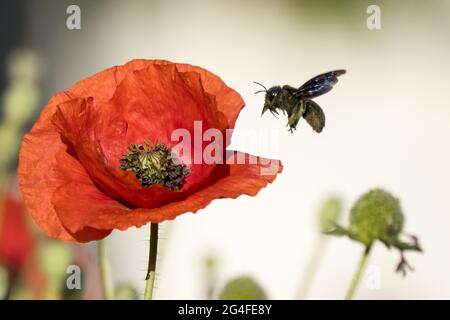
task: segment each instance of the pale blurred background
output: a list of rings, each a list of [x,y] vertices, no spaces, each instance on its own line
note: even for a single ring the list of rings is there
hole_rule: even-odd
[[[450,63],[450,2],[446,1],[196,1],[42,1],[20,1],[21,25],[3,27],[1,42],[21,28],[22,41],[2,48],[1,64],[5,63],[5,52],[21,45],[31,48],[42,59],[42,70],[40,108],[55,91],[65,90],[77,81],[108,67],[124,63],[135,58],[162,59],[199,65],[217,74],[230,86],[240,92],[246,102],[236,126],[238,131],[233,137],[233,147],[255,154],[281,159],[284,165],[284,172],[255,198],[243,196],[236,200],[219,200],[194,215],[189,213],[162,225],[160,253],[155,298],[160,299],[204,299],[204,260],[209,254],[217,258],[217,281],[219,288],[229,279],[243,274],[253,276],[273,299],[291,299],[295,297],[319,233],[318,210],[323,200],[334,193],[342,198],[344,206],[343,224],[348,225],[347,215],[352,203],[363,193],[373,187],[383,187],[400,198],[407,220],[405,231],[419,235],[425,254],[406,253],[415,270],[405,278],[394,272],[399,252],[388,250],[378,242],[369,260],[369,268],[379,276],[379,286],[363,281],[356,297],[364,299],[450,299],[450,293],[450,158]],[[251,81],[258,81],[268,86],[282,84],[298,86],[316,74],[339,68],[347,69],[334,90],[316,100],[323,108],[327,117],[326,128],[318,135],[302,120],[292,136],[285,127],[286,118],[277,119],[268,114],[260,118],[264,96],[252,94],[258,89]],[[321,264],[307,297],[315,299],[343,299],[362,251],[362,246],[345,238],[330,238]],[[110,240],[114,281],[131,283],[143,293],[148,247],[148,227],[112,233]],[[256,143],[248,144],[238,130],[275,133],[275,144],[267,148]],[[381,9],[381,30],[368,30],[366,7],[376,3]],[[81,8],[81,30],[68,30],[66,8],[75,3]]]

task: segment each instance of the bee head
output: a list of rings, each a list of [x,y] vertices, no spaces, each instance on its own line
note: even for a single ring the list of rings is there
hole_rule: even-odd
[[[263,92],[265,92],[265,101],[264,106],[262,112],[262,116],[268,109],[273,115],[278,114],[277,110],[277,98],[281,91],[282,90],[280,86],[274,86],[268,89],[265,86],[258,82],[253,82],[261,86],[263,90],[256,91],[255,94]]]
[[[266,94],[265,98],[266,102],[272,102],[276,99],[278,95],[281,91],[281,87],[279,86],[274,86],[267,90],[266,89]]]
[[[277,110],[276,110],[278,106],[278,100],[277,98],[281,91],[281,87],[279,86],[276,86],[272,87],[266,91],[265,100],[264,106],[262,112],[262,116],[268,109],[273,115],[278,114]]]

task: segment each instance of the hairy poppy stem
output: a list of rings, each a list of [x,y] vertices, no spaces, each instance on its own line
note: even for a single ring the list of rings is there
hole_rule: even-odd
[[[303,275],[302,280],[296,299],[303,300],[307,297],[314,279],[315,279],[316,275],[324,256],[326,249],[327,243],[327,239],[322,235],[315,241],[314,250],[312,250],[311,256],[308,263],[305,271]]]
[[[107,243],[106,238],[97,242],[98,256],[98,260],[100,273],[101,285],[104,299],[108,300],[112,300],[114,297],[114,292],[111,273],[111,268],[109,262]]]
[[[144,295],[144,300],[152,300],[154,284],[156,272],[157,249],[158,247],[158,223],[151,223],[150,232],[149,258],[146,279],[146,285]]]
[[[365,269],[371,249],[371,245],[370,245],[365,248],[365,249],[363,254],[360,260],[357,271],[354,276],[351,283],[350,287],[346,295],[345,299],[348,300],[352,300],[359,284]]]

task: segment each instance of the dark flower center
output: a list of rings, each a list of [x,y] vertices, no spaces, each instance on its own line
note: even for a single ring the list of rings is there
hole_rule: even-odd
[[[153,147],[151,147],[151,143],[148,139],[145,143],[145,146],[140,144],[132,144],[129,146],[127,155],[120,156],[120,166],[123,171],[133,171],[136,177],[144,187],[149,187],[156,184],[159,184],[169,188],[174,191],[178,191],[183,185],[185,176],[190,172],[186,166],[186,165],[178,163],[172,154],[171,149],[164,144],[160,144],[156,141]]]

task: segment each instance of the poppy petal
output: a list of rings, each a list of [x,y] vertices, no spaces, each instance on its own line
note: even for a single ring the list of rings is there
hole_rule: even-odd
[[[234,128],[235,122],[244,102],[238,93],[225,85],[220,78],[204,69],[186,64],[176,64],[162,60],[134,60],[124,65],[107,69],[75,84],[68,91],[56,94],[45,107],[30,133],[24,136],[19,158],[18,176],[25,203],[39,226],[50,236],[61,240],[84,242],[100,239],[108,235],[112,229],[126,229],[132,226],[141,226],[149,222],[161,222],[189,211],[194,212],[208,205],[212,200],[225,197],[235,198],[242,194],[254,195],[275,178],[277,172],[281,172],[281,165],[272,172],[261,174],[265,168],[267,159],[257,158],[256,162],[217,164],[191,164],[190,171],[180,192],[173,192],[164,186],[156,185],[144,189],[131,172],[122,171],[117,162],[131,143],[143,143],[142,139],[159,138],[169,146],[173,146],[167,135],[173,129],[192,125],[193,121],[200,120],[204,126],[202,133],[211,128],[221,131]],[[160,118],[168,103],[172,103],[170,112]],[[247,160],[254,159],[249,154],[237,153]],[[226,139],[223,153],[230,141]],[[204,149],[209,142],[201,141]],[[166,83],[158,86],[158,79]],[[200,146],[193,145],[194,151]]]
[[[161,207],[150,209],[142,208],[130,209],[100,192],[92,182],[81,175],[76,179],[67,184],[62,186],[56,191],[52,200],[61,221],[70,231],[75,232],[84,228],[89,227],[96,229],[109,229],[113,228],[124,230],[133,226],[139,227],[151,222],[156,223],[172,219],[185,212],[195,212],[205,207],[213,200],[223,198],[236,198],[243,194],[254,196],[263,188],[274,180],[277,174],[283,170],[280,161],[261,158],[242,153],[236,153],[235,156],[245,159],[246,164],[229,164],[230,170],[230,175],[218,181],[214,184],[195,193],[184,200],[170,203]],[[74,197],[78,201],[71,201]]]
[[[133,206],[142,207],[153,207],[162,205],[174,200],[179,200],[201,188],[214,182],[220,177],[217,173],[220,168],[204,163],[195,163],[194,159],[190,159],[189,173],[180,192],[173,193],[170,189],[159,186],[145,188],[139,184],[132,173],[121,171],[119,161],[120,157],[125,154],[129,145],[133,143],[141,143],[147,138],[171,146],[177,144],[171,140],[171,134],[180,127],[192,134],[191,149],[195,151],[194,140],[196,136],[202,137],[205,131],[211,128],[224,132],[228,124],[223,115],[218,117],[216,104],[210,105],[204,94],[198,74],[190,73],[180,75],[174,64],[162,66],[151,66],[146,69],[138,70],[125,77],[117,89],[113,98],[103,105],[98,103],[92,98],[85,99],[75,98],[58,105],[52,120],[62,136],[74,149],[78,158],[94,180],[112,197],[121,199]],[[194,124],[196,120],[201,123],[200,132],[195,132]],[[201,141],[203,150],[209,142]]]
[[[88,238],[91,240],[100,239],[108,235],[111,231],[89,229],[82,231],[79,235],[76,233],[70,233],[62,224],[57,215],[51,202],[51,197],[57,187],[70,181],[71,175],[68,175],[66,168],[59,168],[53,153],[62,147],[53,141],[57,141],[61,144],[58,133],[46,131],[41,131],[24,137],[21,151],[19,159],[19,180],[24,201],[34,220],[48,236],[65,241],[78,241],[79,236],[83,238]],[[69,172],[76,173],[81,165],[78,162],[74,161]],[[59,154],[67,159],[58,159],[66,163],[72,158],[64,151]]]
[[[202,85],[206,92],[216,97],[218,110],[224,114],[228,120],[229,128],[234,128],[236,120],[240,112],[245,105],[245,103],[239,93],[227,86],[220,77],[209,71],[203,68],[189,64],[177,63],[177,69],[181,72],[193,72],[199,74],[201,79]],[[173,63],[165,60],[149,60],[137,59],[131,61],[124,66],[135,70],[144,68],[151,63],[161,65],[171,64]]]

